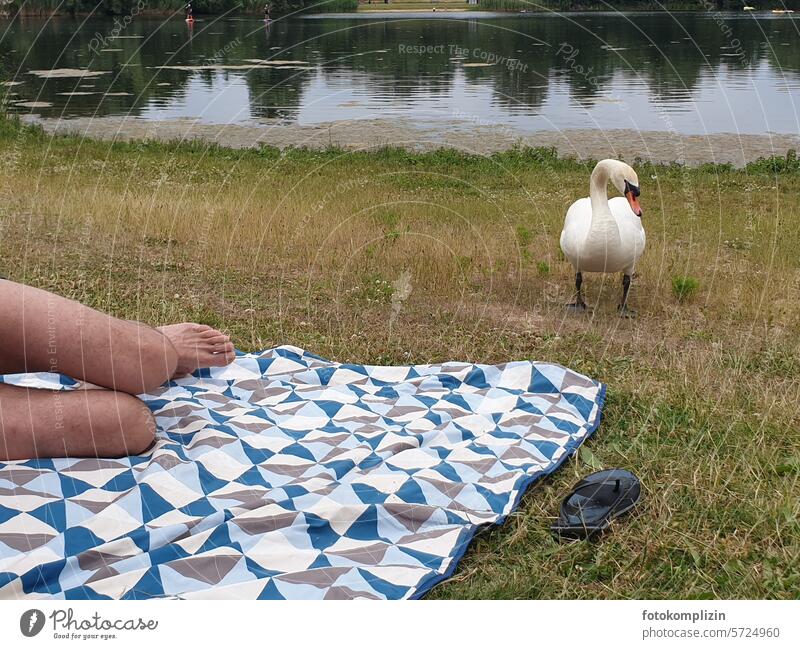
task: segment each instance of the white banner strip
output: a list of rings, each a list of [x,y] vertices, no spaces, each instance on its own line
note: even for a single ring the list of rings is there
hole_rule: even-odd
[[[139,602],[61,602],[28,600],[0,603],[0,636],[4,647],[86,646],[87,642],[139,649],[173,643],[181,649],[216,646],[222,649],[244,649],[256,641],[259,646],[292,649],[310,647],[338,649],[441,649],[469,647],[615,647],[667,646],[700,647],[800,647],[800,602],[724,601],[465,601],[377,602],[260,602],[150,600]]]

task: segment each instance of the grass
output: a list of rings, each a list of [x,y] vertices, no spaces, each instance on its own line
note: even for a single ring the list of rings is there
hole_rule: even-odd
[[[316,2],[306,1],[304,4],[306,8],[305,11],[315,13],[325,13],[354,12],[358,10],[358,0],[319,0]],[[255,8],[263,11],[263,5],[260,7]],[[275,11],[279,11],[279,7],[275,7]]]
[[[110,143],[49,136],[0,120],[0,270],[10,278],[61,293],[117,315],[156,324],[193,319],[226,329],[246,351],[289,342],[338,361],[383,364],[421,363],[453,359],[496,363],[521,357],[557,361],[609,384],[604,424],[582,453],[530,490],[504,526],[480,534],[453,577],[429,595],[442,598],[708,598],[791,598],[800,590],[800,380],[800,265],[799,260],[800,169],[790,161],[762,161],[743,170],[710,166],[697,169],[637,164],[649,243],[629,298],[641,316],[631,322],[616,317],[620,278],[586,275],[584,282],[590,314],[570,317],[562,307],[571,298],[572,270],[559,253],[558,236],[567,204],[586,193],[591,164],[559,159],[550,150],[515,150],[485,158],[448,151],[421,154],[392,149],[372,151],[234,150],[197,144]],[[547,532],[561,497],[578,477],[600,467],[628,467],[642,478],[646,495],[638,513],[597,543],[558,544]],[[701,281],[691,300],[675,301],[671,277],[694,277]]]
[[[685,276],[676,276],[672,278],[672,283],[673,293],[679,301],[684,301],[691,297],[699,287],[699,282],[696,278]]]

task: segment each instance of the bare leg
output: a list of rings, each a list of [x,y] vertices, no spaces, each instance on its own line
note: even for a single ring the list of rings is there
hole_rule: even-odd
[[[567,305],[570,310],[581,311],[586,311],[586,305],[583,299],[581,291],[582,281],[582,273],[577,271],[575,279],[576,294],[576,298],[575,302]]]
[[[201,367],[226,365],[234,359],[233,347],[227,337],[209,327],[191,324],[175,325],[158,330],[136,322],[118,319],[52,293],[0,279],[0,373],[27,372],[57,372],[113,390],[135,395],[151,390],[175,376]]]
[[[0,384],[0,461],[46,457],[118,457],[140,454],[154,442],[155,423],[151,412],[143,402],[131,395],[107,390],[91,390],[57,391],[41,389],[32,389]]]
[[[618,308],[621,317],[633,318],[636,317],[636,311],[629,309],[627,305],[629,292],[631,283],[631,276],[628,274],[623,274],[623,292],[622,301]]]

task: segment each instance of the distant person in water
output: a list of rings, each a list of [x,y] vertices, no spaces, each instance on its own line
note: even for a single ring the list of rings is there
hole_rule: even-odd
[[[270,21],[271,19],[271,4],[267,3],[264,8],[264,17],[265,21]]]
[[[36,372],[54,372],[84,382],[80,389],[65,391],[29,388],[0,383],[0,462],[23,459],[62,457],[117,457],[140,454],[154,443],[155,423],[149,408],[135,395],[154,390],[171,379],[184,376],[202,367],[229,365],[235,358],[234,348],[228,336],[209,326],[191,323],[176,324],[155,328],[133,321],[121,320],[49,292],[0,278],[0,375]]]
[[[193,20],[193,9],[191,3],[186,4],[186,19],[189,20]]]

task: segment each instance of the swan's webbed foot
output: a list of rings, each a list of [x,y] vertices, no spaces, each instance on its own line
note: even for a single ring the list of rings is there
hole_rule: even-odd
[[[586,312],[587,308],[586,302],[580,301],[581,302],[575,301],[577,302],[571,303],[566,305],[566,309],[571,312],[578,313],[582,313]]]
[[[631,309],[625,304],[621,304],[617,307],[620,317],[630,319],[636,318],[638,314],[635,310]]]

